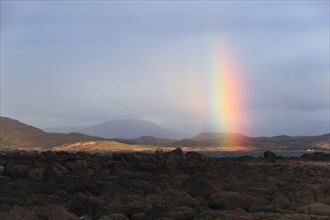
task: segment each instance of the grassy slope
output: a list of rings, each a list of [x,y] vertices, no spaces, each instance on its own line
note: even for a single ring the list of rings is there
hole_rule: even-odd
[[[149,145],[127,144],[114,141],[90,141],[88,142],[80,142],[71,144],[67,144],[60,146],[52,148],[52,150],[63,151],[115,151],[155,151],[158,147],[159,146]]]
[[[68,143],[71,143],[83,141],[102,140],[101,138],[93,137],[77,133],[64,134],[54,133],[47,133],[37,128],[27,125],[16,120],[4,117],[0,117],[0,148],[22,148],[45,147],[49,147],[61,145]]]

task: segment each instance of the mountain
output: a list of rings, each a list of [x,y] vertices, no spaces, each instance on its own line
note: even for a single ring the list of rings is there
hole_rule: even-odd
[[[225,149],[230,149],[230,147],[244,147],[245,149],[268,150],[266,149],[279,150],[296,150],[319,149],[330,149],[330,134],[327,134],[315,136],[290,136],[284,135],[269,137],[249,137],[239,133],[202,133],[198,135],[191,138],[181,140],[173,143],[173,146],[188,147],[216,147],[221,149],[221,147],[228,147]]]
[[[161,138],[175,138],[176,136],[174,133],[152,122],[144,120],[135,119],[127,119],[111,120],[97,124],[92,126],[80,127],[71,127],[53,128],[45,129],[46,131],[59,132],[77,132],[89,135],[101,137],[106,138],[117,138],[128,139],[137,138],[143,136],[151,136]]]
[[[283,135],[271,137],[249,137],[239,133],[202,133],[191,138],[183,139],[179,141],[167,138],[158,138],[150,136],[144,136],[140,134],[150,133],[154,136],[160,137],[173,134],[157,125],[147,121],[132,119],[109,121],[90,127],[85,127],[85,132],[89,129],[90,132],[96,132],[90,134],[103,135],[110,134],[117,138],[110,140],[86,135],[79,133],[71,133],[67,134],[59,133],[48,133],[40,129],[20,122],[16,120],[4,117],[0,117],[0,148],[19,148],[50,147],[64,145],[66,150],[66,145],[80,142],[79,145],[71,146],[77,150],[86,148],[95,149],[126,149],[126,147],[130,149],[152,149],[160,147],[183,147],[189,150],[280,150],[296,150],[319,149],[326,149],[330,150],[330,134],[314,136],[289,136]],[[134,137],[138,136],[138,138],[121,138],[124,136]]]
[[[10,118],[4,117],[0,117],[0,148],[20,148],[43,147],[49,147],[78,142],[87,141],[91,141],[102,140],[102,138],[94,137],[82,134],[76,133],[63,134],[57,133],[47,133],[38,128],[31,126]]]

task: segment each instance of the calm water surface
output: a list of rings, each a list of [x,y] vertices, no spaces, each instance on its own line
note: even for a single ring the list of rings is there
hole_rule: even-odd
[[[227,157],[234,157],[232,158],[244,156],[263,157],[264,151],[196,151],[207,156],[212,157],[218,158]],[[303,155],[304,153],[309,154],[313,153],[314,152],[323,152],[329,154],[330,154],[330,150],[311,151],[297,150],[277,151],[275,150],[271,152],[274,152],[277,156],[288,157],[299,157]],[[114,152],[106,151],[108,152],[102,152],[102,154],[110,155]],[[154,151],[143,151],[145,153],[149,153],[153,155]],[[132,151],[122,151],[120,152],[127,153],[135,153]]]
[[[201,153],[210,157],[214,157],[218,158],[225,157],[233,157],[248,156],[259,157],[263,157],[263,155],[264,151],[202,151],[198,152]],[[304,150],[298,151],[291,150],[289,151],[271,151],[274,152],[277,156],[288,157],[300,157],[305,153],[309,154],[314,152],[310,151],[302,151]],[[319,152],[323,152],[329,154],[330,154],[330,151],[316,151]]]

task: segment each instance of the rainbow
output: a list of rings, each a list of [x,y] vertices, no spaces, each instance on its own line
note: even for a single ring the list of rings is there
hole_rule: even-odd
[[[242,105],[244,93],[242,87],[242,78],[240,74],[238,62],[234,58],[232,51],[229,49],[228,44],[223,45],[219,45],[219,43],[212,43],[211,49],[208,47],[206,58],[204,61],[204,81],[205,103],[207,114],[209,115],[209,119],[212,123],[215,131],[222,132],[241,132],[244,123],[243,110],[243,105]]]

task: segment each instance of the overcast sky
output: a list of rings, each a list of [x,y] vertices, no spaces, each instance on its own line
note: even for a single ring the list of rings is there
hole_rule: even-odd
[[[235,56],[235,63],[239,68],[242,86],[241,90],[244,119],[244,124],[238,131],[250,136],[287,134],[292,135],[309,135],[329,133],[329,1],[314,1],[307,1],[154,1],[1,1],[1,115],[11,117],[40,128],[89,125],[112,119],[135,118],[150,120],[164,127],[184,135],[196,134],[202,131],[226,131],[225,127],[215,127],[211,119],[203,120],[209,111],[200,112],[202,99],[208,99],[207,94],[199,91],[205,74],[203,67],[214,40],[228,43]]]

